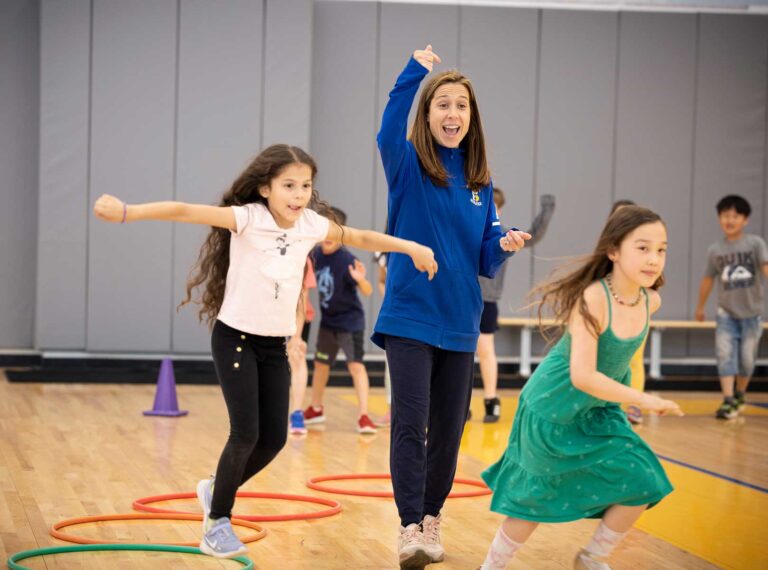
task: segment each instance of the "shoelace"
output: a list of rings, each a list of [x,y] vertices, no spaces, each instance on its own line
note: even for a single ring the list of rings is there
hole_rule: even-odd
[[[423,531],[426,543],[431,544],[440,544],[440,536],[439,532],[440,530],[441,520],[436,518],[428,523],[423,524]]]
[[[420,531],[417,525],[406,529],[402,534],[403,539],[406,544],[411,544],[420,542],[419,537]]]

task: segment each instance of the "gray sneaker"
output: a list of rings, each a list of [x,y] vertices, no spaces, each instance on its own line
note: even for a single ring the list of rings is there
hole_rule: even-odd
[[[206,532],[208,519],[210,515],[212,499],[212,491],[214,483],[214,478],[213,476],[208,479],[204,479],[199,481],[196,488],[196,493],[201,507],[203,511],[202,529],[204,535]]]
[[[230,519],[225,516],[215,521],[211,529],[204,533],[203,538],[199,546],[200,550],[204,553],[219,558],[232,558],[247,553],[247,548],[234,533]]]

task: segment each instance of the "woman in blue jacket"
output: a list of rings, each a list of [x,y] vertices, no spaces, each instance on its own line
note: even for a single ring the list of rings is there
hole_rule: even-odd
[[[392,410],[390,468],[401,525],[398,547],[401,568],[422,568],[445,557],[440,538],[440,512],[454,479],[459,446],[471,395],[474,353],[477,343],[482,302],[477,275],[493,277],[508,256],[522,248],[531,235],[514,229],[504,235],[496,214],[480,116],[471,82],[455,70],[435,75],[423,88],[410,137],[406,138],[408,114],[422,79],[441,61],[429,45],[423,50],[416,50],[391,91],[377,139],[389,188],[387,233],[431,246],[440,269],[431,282],[411,267],[406,256],[394,254],[389,257],[385,297],[371,340],[386,351],[392,382]]]

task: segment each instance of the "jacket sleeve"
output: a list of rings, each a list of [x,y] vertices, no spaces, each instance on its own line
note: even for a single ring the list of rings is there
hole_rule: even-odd
[[[389,99],[384,111],[380,130],[377,136],[377,141],[387,181],[391,189],[396,178],[402,167],[408,151],[407,130],[408,116],[421,81],[428,73],[427,69],[411,57],[404,69],[398,77],[394,86],[389,95]]]
[[[500,241],[504,234],[492,198],[489,198],[490,203],[488,208],[481,249],[479,275],[489,278],[493,278],[506,260],[514,254],[514,252],[506,252],[501,248]]]

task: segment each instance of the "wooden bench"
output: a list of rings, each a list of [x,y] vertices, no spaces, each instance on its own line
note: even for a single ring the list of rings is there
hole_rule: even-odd
[[[716,325],[715,321],[665,320],[650,320],[650,353],[649,378],[661,378],[662,338],[664,331],[668,329],[684,329],[693,330],[714,329]],[[508,326],[521,327],[520,346],[520,374],[525,377],[530,376],[531,372],[532,357],[531,353],[532,345],[532,333],[539,325],[539,320],[535,318],[511,317],[501,317],[498,322],[500,326]],[[551,319],[542,319],[543,325],[551,325],[555,322]],[[763,328],[768,330],[768,323],[764,323]]]

